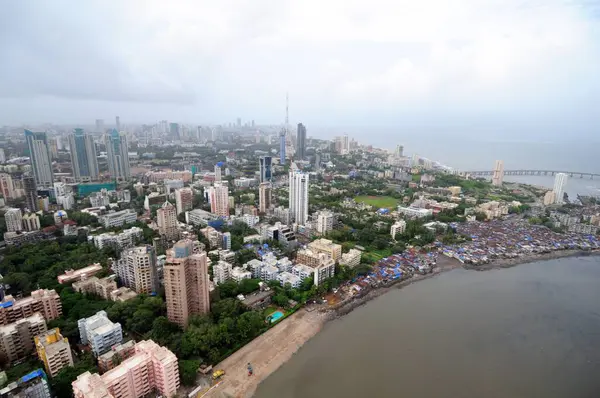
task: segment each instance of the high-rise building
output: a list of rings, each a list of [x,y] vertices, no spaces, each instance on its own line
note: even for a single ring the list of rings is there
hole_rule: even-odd
[[[24,176],[22,179],[22,183],[25,195],[25,202],[26,206],[29,211],[35,212],[39,210],[38,201],[37,188],[35,178],[31,176]]]
[[[259,211],[262,213],[266,213],[270,207],[272,203],[272,187],[270,182],[262,182],[259,187]]]
[[[188,325],[190,315],[206,315],[210,311],[208,265],[206,253],[193,254],[193,240],[183,240],[178,242],[167,252],[167,259],[163,269],[168,319],[184,328]]]
[[[286,132],[284,128],[280,134],[280,163],[281,165],[285,165],[286,159]]]
[[[37,187],[52,188],[54,176],[53,174],[52,165],[48,143],[47,136],[45,132],[33,132],[29,130],[25,130],[25,136],[28,146],[30,159]]]
[[[155,249],[150,245],[146,245],[125,250],[122,254],[116,265],[115,270],[117,276],[123,285],[130,288],[139,294],[150,294],[158,291],[159,285],[159,280],[157,268],[157,259]]]
[[[405,232],[406,228],[406,221],[402,220],[397,220],[391,227],[390,232],[392,239],[395,239],[397,234],[401,234]]]
[[[173,139],[178,140],[180,139],[180,128],[178,123],[170,123],[170,134]]]
[[[228,186],[225,184],[215,183],[215,185],[209,188],[209,199],[211,207],[211,212],[219,216],[229,217],[229,193]]]
[[[0,305],[0,325],[5,325],[26,317],[30,316],[36,312],[40,312],[46,321],[50,321],[54,319],[59,318],[62,314],[62,307],[59,295],[53,290],[40,289],[32,292],[31,295],[20,299],[15,299],[10,295],[5,296]]]
[[[238,116],[236,123],[237,121],[237,127],[240,128],[241,128],[242,124],[242,119],[239,117]]]
[[[504,165],[502,160],[496,160],[493,172],[492,183],[495,186],[502,186],[504,174]]]
[[[170,202],[166,201],[157,211],[157,222],[159,229],[159,234],[169,240],[173,240],[178,239],[179,235],[178,223],[176,209]]]
[[[116,130],[120,132],[121,130],[120,117],[118,116],[117,115],[115,119],[116,125]]]
[[[309,179],[308,173],[304,173],[297,171],[291,171],[289,174],[289,207],[292,220],[298,224],[305,225],[308,219],[308,201]]]
[[[568,175],[564,173],[557,173],[555,176],[554,186],[553,190],[555,203],[560,204],[564,204],[564,194],[568,179]]]
[[[143,340],[134,345],[134,353],[117,366],[103,374],[92,374],[88,371],[79,375],[76,380],[72,382],[74,398],[139,398],[147,396],[158,395],[165,397],[175,397],[180,384],[177,356],[165,347],[160,346],[151,340]]]
[[[12,208],[7,210],[4,216],[6,225],[7,232],[15,232],[22,231],[23,229],[22,213],[20,209],[16,208]]]
[[[334,243],[330,240],[321,238],[311,242],[308,244],[308,248],[312,251],[317,253],[321,253],[325,254],[332,259],[337,262],[341,258],[342,252],[342,246],[338,244]]]
[[[6,156],[4,148],[0,148],[0,164],[6,163]]]
[[[69,142],[72,167],[75,180],[79,182],[88,182],[98,178],[99,172],[96,148],[92,135],[84,133],[83,129],[77,128],[68,136]]]
[[[272,157],[270,156],[264,156],[259,158],[260,176],[260,183],[269,182],[272,180]]]
[[[214,168],[214,173],[215,177],[213,181],[218,182],[222,181],[222,168],[221,170],[222,163],[220,162],[216,164]]]
[[[11,199],[15,197],[16,195],[12,178],[10,174],[7,174],[4,173],[0,174],[0,193],[4,199]]]
[[[112,178],[118,181],[125,181],[129,179],[131,175],[128,153],[128,144],[126,135],[117,131],[115,128],[111,132],[105,135],[105,141],[107,152],[107,159],[109,168],[109,172]]]
[[[95,120],[96,132],[99,133],[104,133],[104,120],[102,119],[97,119]]]
[[[91,350],[96,357],[110,350],[112,346],[122,342],[122,329],[120,323],[114,323],[109,320],[105,311],[100,311],[88,318],[83,318],[78,320],[78,327],[82,344],[89,345]]]
[[[43,317],[39,312],[8,325],[0,326],[0,358],[4,363],[9,364],[27,356],[34,352],[35,347],[34,342],[34,337],[45,332],[47,329],[46,323]]]
[[[395,151],[395,156],[398,157],[402,157],[403,155],[403,151],[404,147],[401,145],[397,145]]]
[[[296,154],[295,158],[299,160],[304,160],[306,155],[306,127],[301,123],[299,123],[297,127],[297,137]]]
[[[317,213],[315,223],[316,221],[316,230],[319,234],[323,235],[333,230],[334,218],[334,214],[330,211],[323,210]]]
[[[47,374],[51,377],[56,376],[63,368],[71,366],[74,364],[68,339],[61,335],[59,328],[55,328],[35,337],[34,339],[38,356],[38,358],[43,362]]]
[[[180,188],[175,191],[176,210],[178,215],[193,208],[193,200],[194,194],[192,188]]]
[[[37,231],[41,229],[41,224],[39,218],[39,216],[35,213],[27,213],[22,217],[23,227],[23,228],[26,232]]]

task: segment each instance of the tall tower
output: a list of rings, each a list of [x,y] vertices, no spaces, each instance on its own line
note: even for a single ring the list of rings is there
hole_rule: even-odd
[[[260,178],[260,183],[271,181],[272,177],[272,157],[270,156],[264,156],[259,158]]]
[[[229,196],[228,185],[220,183],[215,183],[214,186],[209,188],[209,199],[211,207],[211,212],[219,216],[229,217]]]
[[[170,202],[166,201],[157,211],[157,222],[159,229],[159,234],[169,240],[173,240],[178,239],[179,235],[177,216],[176,212],[176,208]]]
[[[119,116],[116,116],[115,120],[116,124],[116,128],[119,132],[121,131],[120,118]]]
[[[119,133],[115,128],[111,132],[105,135],[105,142],[106,144],[109,170],[111,177],[119,181],[125,181],[129,179],[131,175],[128,154],[128,146],[126,134]]]
[[[504,174],[504,165],[502,160],[496,160],[493,172],[492,183],[495,186],[502,186]]]
[[[154,247],[150,245],[146,245],[125,250],[121,255],[117,263],[116,274],[123,285],[132,289],[139,294],[149,294],[158,291],[159,285],[159,277],[157,269],[157,262],[156,251]]]
[[[25,130],[25,137],[28,145],[30,158],[36,184],[38,187],[51,188],[53,185],[53,177],[52,165],[48,143],[47,136],[45,132],[33,132],[29,130]]]
[[[293,220],[298,224],[305,225],[308,219],[308,201],[309,179],[309,174],[296,171],[291,171],[289,174],[289,204],[290,214]]]
[[[30,176],[24,176],[22,179],[22,183],[25,194],[26,205],[29,211],[34,212],[38,211],[37,190],[36,182],[34,177]]]
[[[270,182],[262,182],[259,187],[259,211],[262,213],[266,213],[270,206],[272,202],[272,187]]]
[[[77,128],[68,136],[69,142],[71,159],[74,179],[79,182],[84,181],[89,181],[97,179],[99,174],[99,171],[95,144],[91,135],[84,132],[83,129]]]
[[[556,173],[553,191],[555,199],[555,203],[560,204],[564,204],[564,194],[568,179],[568,175],[564,173]]]
[[[297,127],[297,139],[296,154],[295,158],[299,160],[303,160],[305,159],[306,145],[306,127],[301,123],[299,123]]]

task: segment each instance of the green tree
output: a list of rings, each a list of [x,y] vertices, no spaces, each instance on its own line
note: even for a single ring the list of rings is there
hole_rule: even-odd
[[[191,386],[195,385],[197,376],[197,372],[201,362],[198,360],[192,359],[187,360],[179,360],[179,367],[180,377],[182,384],[187,386]]]

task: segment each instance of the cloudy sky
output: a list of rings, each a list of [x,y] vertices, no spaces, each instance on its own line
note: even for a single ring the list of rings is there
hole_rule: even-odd
[[[375,125],[386,127],[403,126],[478,126],[503,121],[513,126],[537,124],[570,129],[570,134],[592,134],[591,124],[598,125],[600,98],[600,7],[592,0],[367,0],[220,0],[32,1],[1,2],[0,14],[0,125],[43,122],[91,124],[96,117],[111,120],[118,114],[124,122],[151,122],[162,119],[191,123],[224,123],[239,117],[259,123],[275,123],[283,121],[286,91],[290,93],[290,121],[322,126]]]

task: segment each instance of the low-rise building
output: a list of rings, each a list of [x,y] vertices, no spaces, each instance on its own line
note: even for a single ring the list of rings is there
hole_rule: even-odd
[[[251,279],[252,275],[252,273],[240,267],[234,267],[231,272],[231,279],[238,283],[245,279]]]
[[[100,263],[95,263],[83,268],[76,270],[71,269],[64,272],[64,274],[57,277],[58,283],[62,284],[74,282],[84,279],[88,277],[91,277],[100,272],[103,268]]]
[[[120,323],[114,323],[109,320],[105,311],[101,311],[88,318],[83,318],[78,321],[78,327],[82,344],[89,345],[91,350],[96,357],[110,350],[111,346],[122,343],[122,329]]]
[[[217,264],[213,266],[213,280],[216,285],[220,284],[225,282],[230,279],[231,279],[232,275],[232,264],[220,260]]]
[[[402,234],[405,232],[406,228],[406,222],[403,220],[398,220],[391,226],[390,233],[392,239],[396,239],[395,238],[397,234]]]
[[[110,294],[110,300],[113,301],[123,302],[131,299],[136,297],[137,293],[129,288],[125,287],[121,287],[112,291]]]
[[[89,237],[88,239],[93,240],[94,245],[98,248],[101,249],[105,247],[113,247],[117,250],[133,247],[143,236],[143,230],[138,227],[133,227],[123,230],[122,232],[118,233],[111,232]]]
[[[137,221],[137,214],[134,210],[130,209],[126,209],[121,211],[109,213],[101,216],[98,219],[101,224],[106,228],[120,227],[124,225],[133,223]]]
[[[261,273],[260,278],[261,280],[266,282],[274,280],[276,280],[279,270],[276,266],[272,265],[266,265],[261,268]]]
[[[34,338],[38,357],[44,364],[47,374],[51,377],[56,376],[64,367],[73,366],[73,359],[68,339],[62,336],[58,328],[54,328]]]
[[[431,217],[433,214],[432,210],[430,209],[411,207],[406,207],[398,206],[398,212],[406,217],[410,219],[417,219]]]
[[[354,249],[350,249],[348,253],[343,253],[340,261],[340,265],[347,266],[345,267],[353,268],[359,265],[361,261],[362,252],[360,250]]]
[[[267,307],[271,302],[271,297],[276,293],[272,290],[262,290],[260,291],[254,292],[249,295],[246,295],[242,301],[243,304],[252,309],[262,309]]]
[[[280,283],[283,288],[287,285],[285,284],[290,284],[292,288],[299,288],[301,284],[302,280],[300,277],[289,272],[281,272],[277,277],[277,279]]]
[[[314,276],[315,269],[306,265],[302,264],[296,264],[292,269],[292,274],[298,277],[302,280],[306,279],[307,278],[314,278],[313,274]]]
[[[106,300],[111,300],[111,293],[117,289],[117,284],[114,276],[111,276],[103,278],[98,278],[94,276],[89,278],[85,278],[77,282],[73,283],[72,288],[76,291],[85,294],[91,294],[99,296]]]

